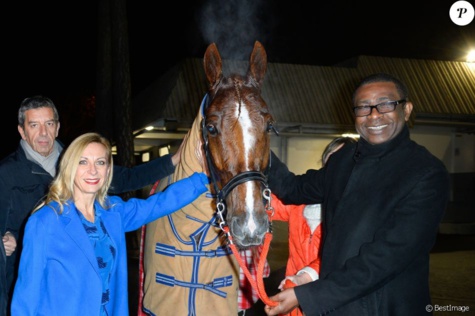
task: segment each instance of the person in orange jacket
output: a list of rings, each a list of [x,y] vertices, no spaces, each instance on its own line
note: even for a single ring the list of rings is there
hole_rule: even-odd
[[[285,278],[280,282],[279,289],[283,290],[288,283],[287,279],[296,285],[300,285],[317,280],[319,276],[320,264],[319,251],[322,232],[321,229],[321,204],[303,205],[284,205],[276,196],[272,194],[271,204],[274,209],[274,214],[271,220],[284,221],[288,222],[289,257],[285,269]],[[350,137],[337,137],[330,142],[326,147],[322,155],[322,165],[324,166],[331,155],[346,144],[353,143],[357,141]],[[293,316],[302,316],[303,314],[299,308],[296,308],[286,315]]]

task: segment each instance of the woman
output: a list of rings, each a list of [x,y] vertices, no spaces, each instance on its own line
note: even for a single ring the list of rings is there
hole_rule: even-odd
[[[196,173],[185,179],[170,185],[165,191],[154,194],[145,200],[133,198],[125,202],[119,197],[106,195],[111,182],[113,161],[110,143],[103,137],[95,133],[87,133],[75,139],[64,153],[58,173],[52,184],[44,202],[30,216],[25,229],[24,246],[20,261],[19,276],[14,290],[12,306],[12,315],[97,315],[103,316],[128,315],[127,270],[127,263],[125,233],[134,230],[160,217],[171,213],[190,203],[201,194],[207,191],[208,178],[202,173]]]

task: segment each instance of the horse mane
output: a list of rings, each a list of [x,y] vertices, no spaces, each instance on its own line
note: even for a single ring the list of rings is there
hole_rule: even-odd
[[[203,168],[203,160],[205,160],[204,154],[202,146],[201,131],[202,110],[203,104],[202,104],[194,120],[191,128],[183,141],[180,156],[180,160],[175,169],[174,173],[166,179],[162,179],[161,184],[161,188],[169,184],[190,176],[195,172],[207,172]],[[182,212],[197,218],[208,221],[211,213],[212,215],[214,212],[214,200],[208,197],[207,197],[206,193],[199,197],[194,201],[181,209]],[[200,216],[201,213],[203,217]]]

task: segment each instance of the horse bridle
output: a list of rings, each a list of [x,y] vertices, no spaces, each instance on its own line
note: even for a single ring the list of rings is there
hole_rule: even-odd
[[[226,223],[224,217],[224,213],[226,209],[225,200],[229,193],[240,184],[250,181],[258,181],[264,185],[264,188],[262,194],[267,203],[266,204],[266,209],[268,213],[273,212],[273,208],[271,206],[271,192],[267,182],[267,177],[263,172],[257,171],[245,171],[236,175],[219,190],[217,183],[218,176],[213,164],[209,146],[208,131],[206,127],[206,120],[205,111],[211,102],[208,94],[206,94],[201,104],[202,114],[201,128],[202,132],[203,146],[212,184],[216,193],[217,202],[216,205],[220,222],[219,224],[221,229],[229,235],[229,230],[225,229]],[[268,166],[266,170],[270,169],[270,160]],[[231,243],[233,238],[228,238]]]

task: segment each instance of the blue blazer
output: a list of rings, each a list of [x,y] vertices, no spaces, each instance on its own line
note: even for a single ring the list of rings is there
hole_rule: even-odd
[[[24,246],[20,261],[19,276],[15,286],[12,305],[12,315],[38,315],[59,316],[76,315],[87,316],[100,315],[102,292],[102,283],[94,250],[83,226],[76,208],[71,200],[64,207],[63,213],[59,214],[59,205],[55,202],[46,205],[29,217],[26,227],[24,239]],[[117,251],[117,257],[111,272],[110,289],[110,300],[106,307],[109,315],[129,315],[128,307],[127,260],[125,232],[136,230],[143,225],[177,210],[188,204],[206,191],[207,177],[203,174],[195,174],[171,185],[163,192],[156,193],[145,200],[133,198],[125,202],[118,196],[108,197],[111,207],[107,210],[95,203],[96,216],[101,216],[103,222]]]

